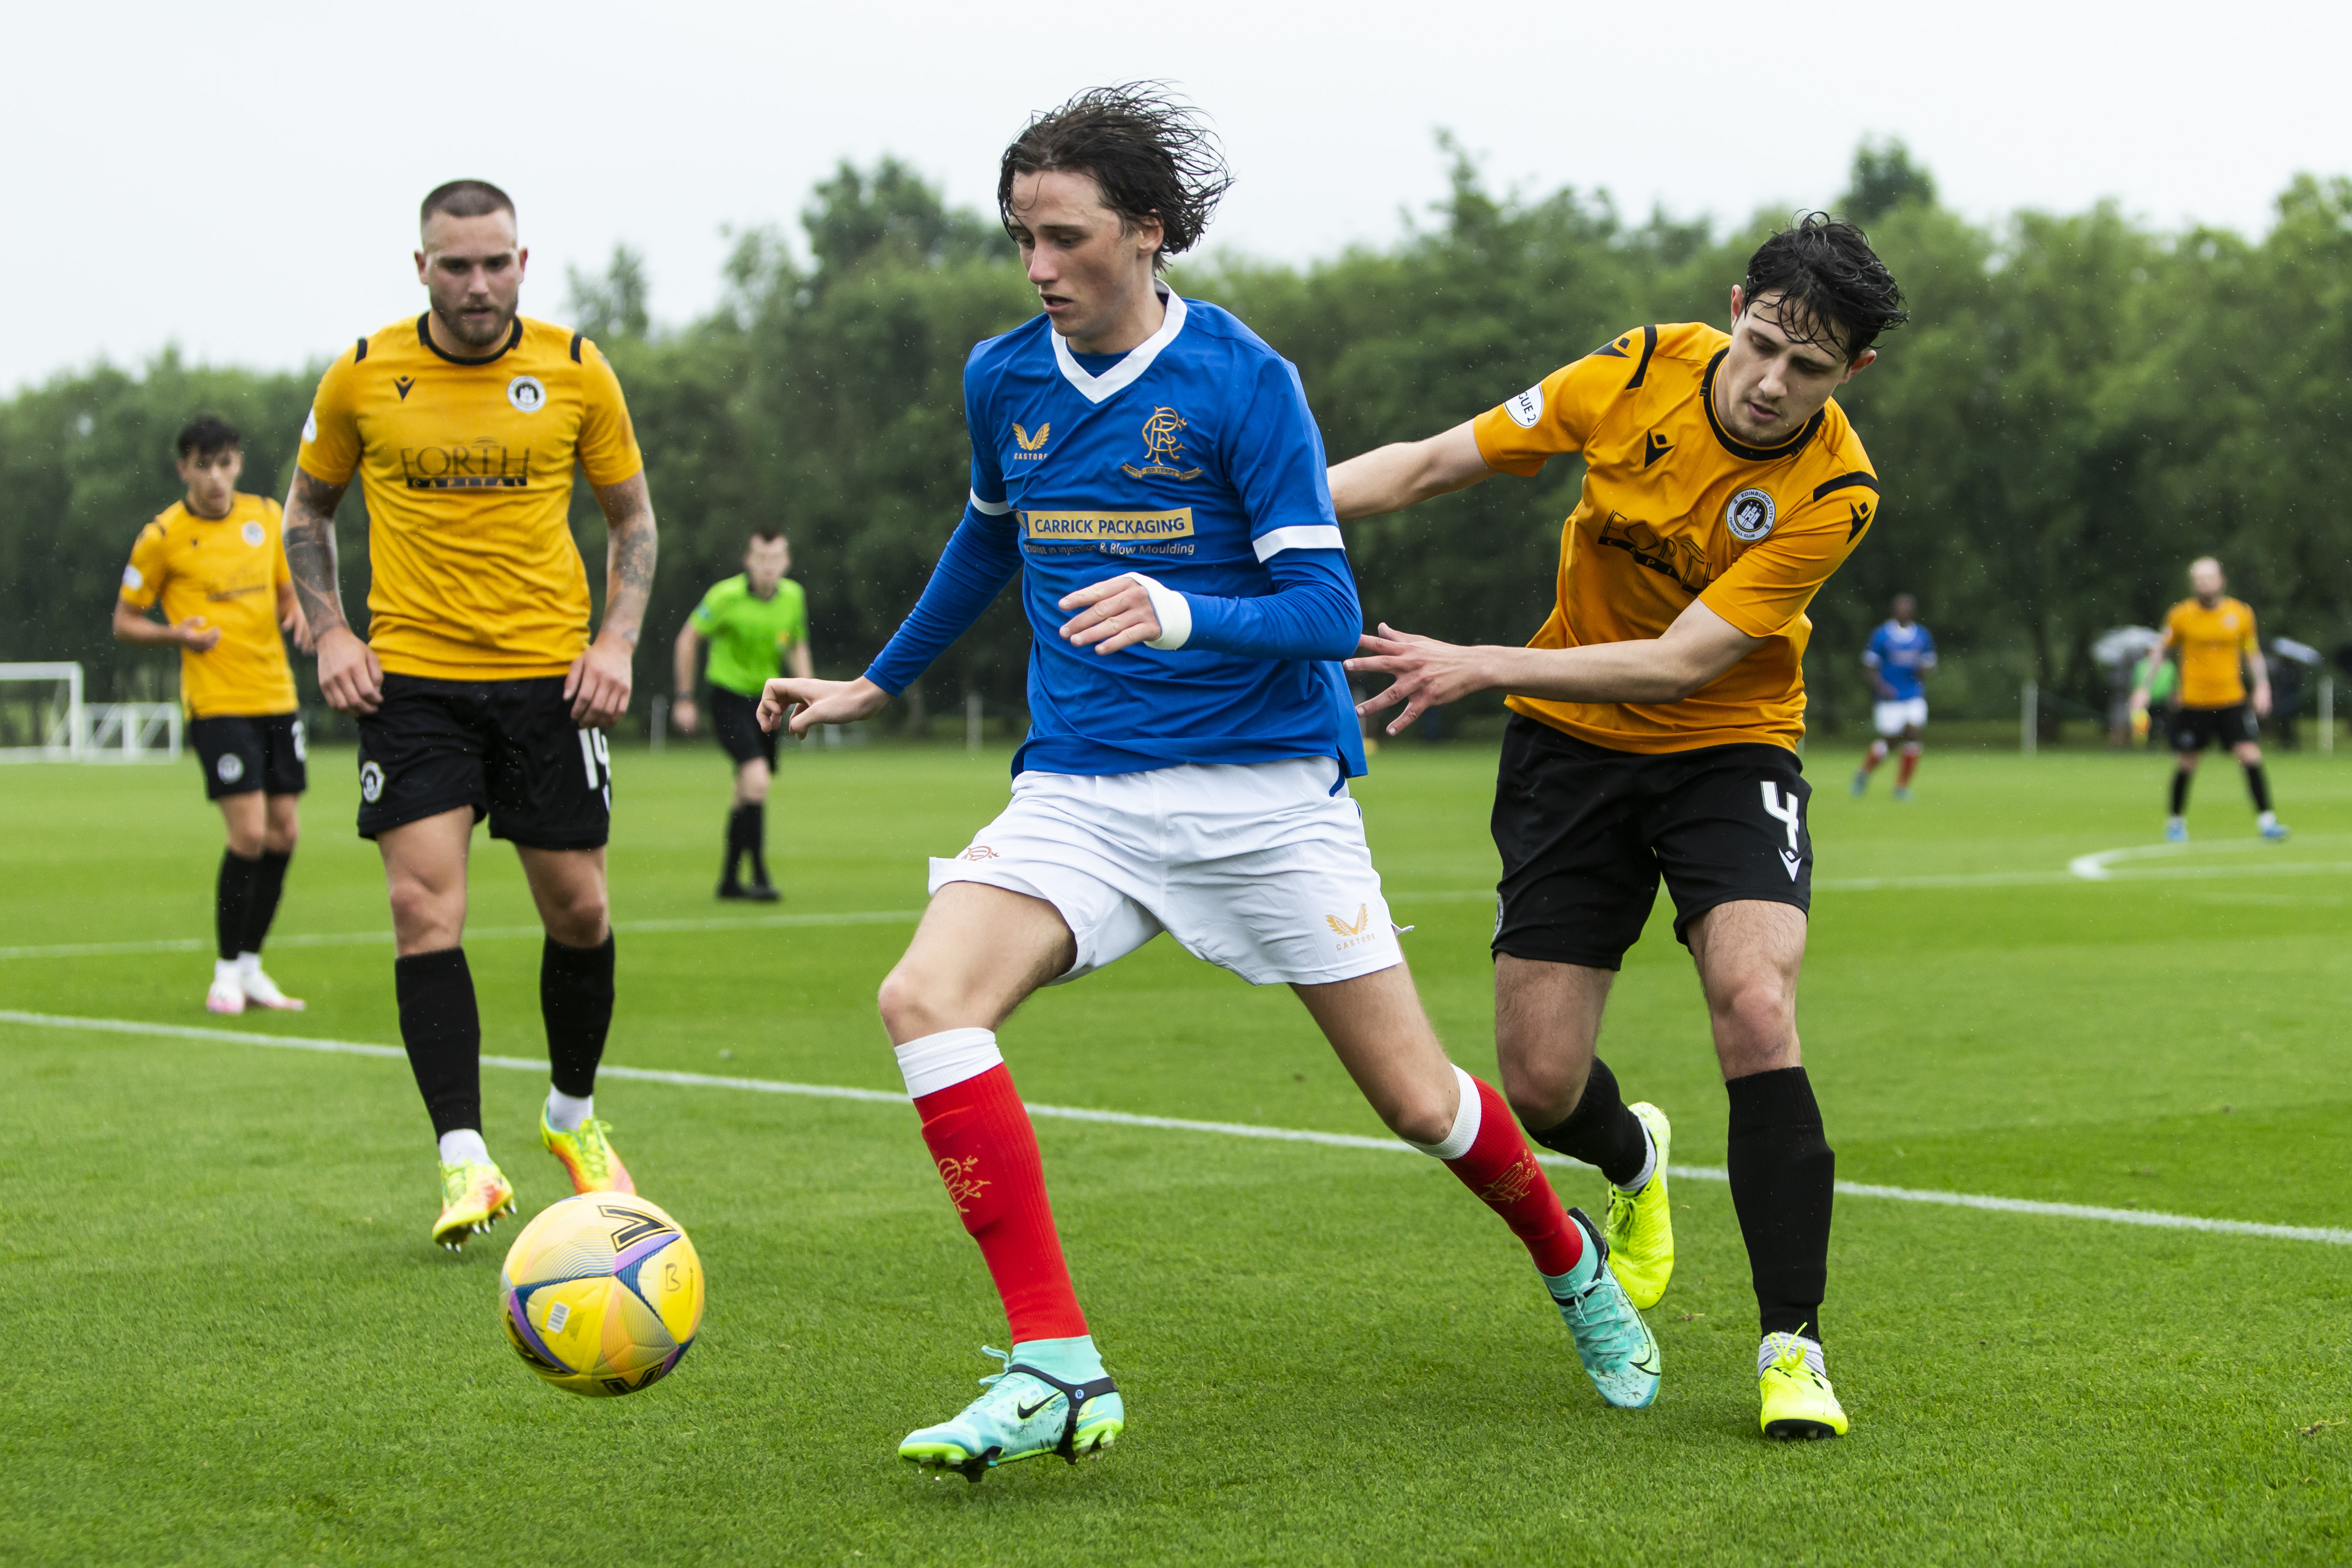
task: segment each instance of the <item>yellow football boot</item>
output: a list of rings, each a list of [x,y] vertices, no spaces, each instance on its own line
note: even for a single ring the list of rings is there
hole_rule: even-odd
[[[635,1194],[635,1190],[631,1176],[609,1141],[609,1123],[591,1118],[571,1132],[553,1128],[542,1110],[541,1131],[542,1143],[565,1168],[572,1183],[575,1194],[602,1193]]]
[[[1674,1268],[1675,1249],[1667,1177],[1671,1130],[1668,1119],[1659,1108],[1648,1103],[1636,1103],[1628,1108],[1645,1124],[1655,1149],[1655,1165],[1651,1179],[1636,1196],[1610,1186],[1607,1227],[1610,1267],[1636,1309],[1654,1308],[1665,1291]]]
[[[442,1163],[440,1169],[446,1204],[433,1228],[433,1241],[453,1251],[460,1249],[470,1235],[488,1231],[502,1215],[514,1211],[515,1190],[494,1164],[466,1160],[455,1164]]]
[[[1846,1435],[1850,1425],[1825,1374],[1808,1363],[1806,1354],[1810,1342],[1794,1333],[1774,1333],[1764,1337],[1760,1354],[1761,1431],[1769,1437],[1785,1440],[1818,1439]]]

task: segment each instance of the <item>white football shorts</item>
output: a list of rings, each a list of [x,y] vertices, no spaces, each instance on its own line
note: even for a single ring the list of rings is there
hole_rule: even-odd
[[[1120,775],[1079,776],[1028,771],[1014,779],[1010,805],[956,857],[929,861],[929,893],[953,882],[974,882],[1040,898],[1055,905],[1076,938],[1076,960],[1059,984],[1110,964],[1167,930],[1188,951],[1257,984],[1324,984],[1396,966],[1403,956],[1367,845],[1360,809],[1349,795],[1336,758],[1244,765],[1187,765]]]
[[[1927,721],[1927,705],[1923,697],[1876,702],[1874,706],[1874,728],[1879,736],[1889,738],[1898,737],[1907,725],[1924,728]]]

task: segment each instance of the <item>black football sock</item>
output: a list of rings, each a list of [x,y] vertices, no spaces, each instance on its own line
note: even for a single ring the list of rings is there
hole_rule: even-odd
[[[241,952],[258,954],[273,923],[282,894],[285,877],[292,853],[264,851],[255,872],[252,892],[245,924]]]
[[[2269,812],[2273,809],[2271,796],[2263,764],[2256,763],[2243,767],[2246,782],[2257,812]]]
[[[2185,770],[2176,770],[2170,786],[2170,815],[2176,817],[2184,816],[2192,775]]]
[[[257,876],[263,862],[258,859],[247,859],[225,849],[216,882],[215,906],[216,944],[220,959],[232,962],[238,956],[246,932]]]
[[[457,1130],[478,1130],[482,1120],[479,1079],[480,1028],[474,985],[462,946],[395,958],[395,986],[400,1028],[412,1068],[437,1137]]]
[[[1548,1130],[1527,1126],[1528,1134],[1540,1145],[1598,1167],[1612,1184],[1622,1186],[1637,1179],[1649,1157],[1647,1130],[1622,1101],[1617,1082],[1606,1063],[1595,1057],[1577,1108],[1564,1120]]]
[[[721,884],[731,887],[739,884],[739,865],[745,850],[744,808],[740,802],[730,808],[727,828],[727,849]]]
[[[1818,1108],[1804,1068],[1793,1067],[1729,1080],[1729,1119],[1727,1162],[1732,1197],[1749,1258],[1762,1333],[1799,1333],[1821,1341],[1820,1308],[1825,1291],[1826,1260],[1833,1200],[1834,1156],[1825,1139]]]
[[[753,883],[761,885],[770,883],[770,876],[764,855],[764,802],[747,802],[740,808],[744,822],[745,847],[750,858]]]
[[[608,1035],[614,1001],[614,941],[610,934],[598,947],[573,948],[548,939],[543,946],[541,997],[553,1087],[565,1095],[584,1099],[593,1095],[596,1071]]]

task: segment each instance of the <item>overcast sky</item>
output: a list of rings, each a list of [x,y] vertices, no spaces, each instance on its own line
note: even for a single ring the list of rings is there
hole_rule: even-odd
[[[598,267],[619,240],[647,255],[656,319],[682,322],[713,303],[728,225],[791,225],[813,183],[839,161],[900,155],[968,204],[991,204],[995,158],[1026,115],[1087,85],[1151,76],[1174,81],[1213,116],[1239,179],[1211,234],[1212,244],[1296,262],[1390,238],[1444,190],[1433,131],[1451,128],[1504,189],[1607,188],[1626,213],[1728,217],[1829,200],[1864,134],[1904,137],[1956,207],[1982,218],[2026,206],[2073,210],[2106,196],[2158,224],[2200,220],[2259,234],[2293,172],[2352,172],[2346,78],[2352,7],[2338,4],[1880,0],[1844,7],[1701,3],[1606,5],[1534,0],[1465,5],[1235,3],[1031,8],[967,4],[493,4],[425,9],[227,0],[195,7],[95,3],[15,12],[0,126],[18,217],[0,264],[12,310],[0,347],[0,392],[104,358],[134,366],[169,341],[203,361],[292,367],[422,306],[410,259],[416,201],[444,178],[487,176],[516,196],[531,261],[525,311],[562,319],[566,263]]]

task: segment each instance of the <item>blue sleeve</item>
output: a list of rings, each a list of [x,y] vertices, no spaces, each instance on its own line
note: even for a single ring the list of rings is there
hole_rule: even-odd
[[[1223,597],[1185,593],[1193,618],[1192,630],[1184,646],[1271,660],[1339,660],[1354,655],[1362,622],[1356,586],[1342,549],[1287,548],[1272,556],[1265,564],[1276,586],[1274,593],[1254,597]]]
[[[994,340],[977,345],[967,361],[963,388],[968,439],[971,450],[970,484],[971,497],[989,510],[1001,512],[1006,505],[1006,489],[995,444],[981,434],[988,423],[984,412],[987,388],[976,370],[981,355]]]
[[[1923,626],[1921,630],[1922,644],[1921,654],[1923,659],[1932,661],[1936,658],[1937,653],[1935,642],[1932,635]]]
[[[1185,646],[1276,660],[1337,660],[1353,655],[1361,626],[1361,610],[1328,490],[1325,449],[1295,367],[1267,351],[1254,365],[1250,393],[1224,456],[1225,470],[1248,515],[1254,548],[1276,583],[1273,594],[1238,599],[1187,593],[1194,625]]]
[[[904,691],[975,622],[1020,568],[1015,528],[1010,516],[991,517],[968,504],[961,521],[950,538],[914,610],[865,673],[866,677],[895,695]]]
[[[1883,645],[1885,634],[1883,626],[1874,632],[1866,643],[1862,662],[1869,668],[1878,668],[1883,663]]]

